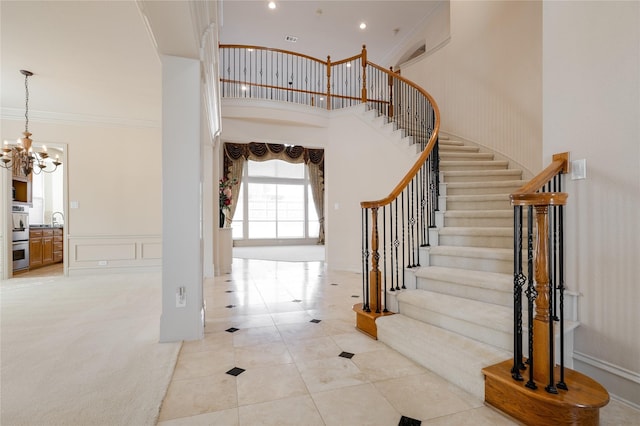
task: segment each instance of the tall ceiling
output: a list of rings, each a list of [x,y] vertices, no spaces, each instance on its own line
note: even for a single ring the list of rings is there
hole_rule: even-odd
[[[1,0],[0,5],[0,111],[3,118],[23,118],[25,102],[24,76],[18,71],[25,68],[35,74],[29,78],[29,107],[31,119],[84,120],[149,125],[159,124],[161,108],[160,86],[161,82],[160,53],[195,57],[198,51],[195,31],[190,26],[191,16],[187,1],[128,0],[116,1],[105,0],[45,1]],[[292,50],[319,58],[343,59],[359,53],[362,45],[366,44],[370,60],[387,67],[410,47],[407,42],[437,5],[438,1],[404,1],[398,0],[376,1],[340,1],[290,0],[278,1],[276,10],[267,9],[267,1],[225,0],[217,4],[220,43],[249,44]],[[0,130],[1,139],[17,137]],[[297,37],[296,44],[285,41],[285,36]],[[368,24],[364,31],[358,27],[361,22]]]

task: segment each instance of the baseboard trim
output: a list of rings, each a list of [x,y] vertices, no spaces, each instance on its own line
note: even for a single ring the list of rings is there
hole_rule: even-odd
[[[149,273],[161,273],[162,269],[161,264],[157,266],[140,266],[118,267],[104,268],[92,267],[70,268],[68,270],[68,276],[80,276],[101,275],[124,274]]]
[[[592,377],[605,386],[613,398],[634,408],[640,410],[640,374],[578,351],[573,351],[574,368]]]

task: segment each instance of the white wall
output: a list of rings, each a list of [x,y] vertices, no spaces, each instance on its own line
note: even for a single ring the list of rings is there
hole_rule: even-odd
[[[71,209],[65,205],[65,233],[68,237],[67,264],[70,274],[138,268],[158,269],[161,263],[161,192],[160,129],[152,127],[133,127],[125,125],[107,125],[48,120],[44,121],[29,120],[34,137],[52,144],[67,144],[68,192],[69,201],[76,201],[79,208]],[[6,139],[23,131],[24,122],[5,119],[2,123],[2,137]]]
[[[445,2],[432,17],[433,28],[441,28],[434,34],[426,30],[425,37],[436,37],[428,45],[438,45],[444,38],[443,20],[450,19],[450,41],[430,55],[416,59],[402,66],[402,75],[415,82],[432,94],[439,106],[442,116],[442,130],[487,147],[505,156],[524,168],[526,176],[541,169],[542,123],[541,68],[542,64],[541,43],[541,1],[452,1],[448,15]]]
[[[578,315],[581,324],[576,333],[576,366],[605,385],[611,393],[640,406],[640,287],[637,282],[640,275],[640,67],[640,2],[544,2],[543,22],[544,158],[546,164],[554,153],[569,151],[572,160],[587,159],[587,180],[568,181],[567,234],[567,285],[581,294]]]
[[[162,65],[162,109],[163,113],[162,136],[162,232],[163,239],[162,260],[162,313],[160,325],[160,342],[201,339],[204,333],[203,308],[203,249],[202,216],[203,148],[201,120],[202,116],[200,66],[199,60],[163,55],[161,59]],[[181,288],[185,293],[185,303],[180,307],[176,298]]]

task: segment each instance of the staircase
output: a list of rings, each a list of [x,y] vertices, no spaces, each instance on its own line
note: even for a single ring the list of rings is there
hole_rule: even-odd
[[[430,247],[422,247],[419,252],[420,266],[405,269],[406,290],[387,292],[388,309],[399,314],[378,318],[376,322],[378,339],[484,401],[484,376],[481,369],[513,357],[513,211],[508,196],[524,184],[521,170],[510,169],[507,161],[496,160],[491,153],[480,152],[479,148],[443,136],[440,140],[440,197],[435,229],[431,230]],[[565,335],[572,332],[578,324],[572,321],[565,325]],[[567,344],[565,349],[571,351],[571,339],[565,336]],[[573,312],[569,312],[566,318],[573,318]]]

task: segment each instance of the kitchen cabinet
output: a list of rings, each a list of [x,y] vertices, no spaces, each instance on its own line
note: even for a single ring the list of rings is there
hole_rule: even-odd
[[[30,228],[30,235],[29,246],[30,248],[29,269],[34,269],[56,263],[61,262],[63,258],[63,228],[51,228],[41,227],[39,228]]]
[[[53,263],[58,263],[63,261],[63,232],[62,228],[54,228],[53,243]]]
[[[42,263],[43,256],[42,253],[42,229],[30,229],[29,234],[29,269],[34,269],[43,266]]]
[[[12,174],[12,197],[14,203],[22,203],[32,205],[32,173],[25,174],[23,164],[24,159],[20,158],[16,158],[13,165]]]

